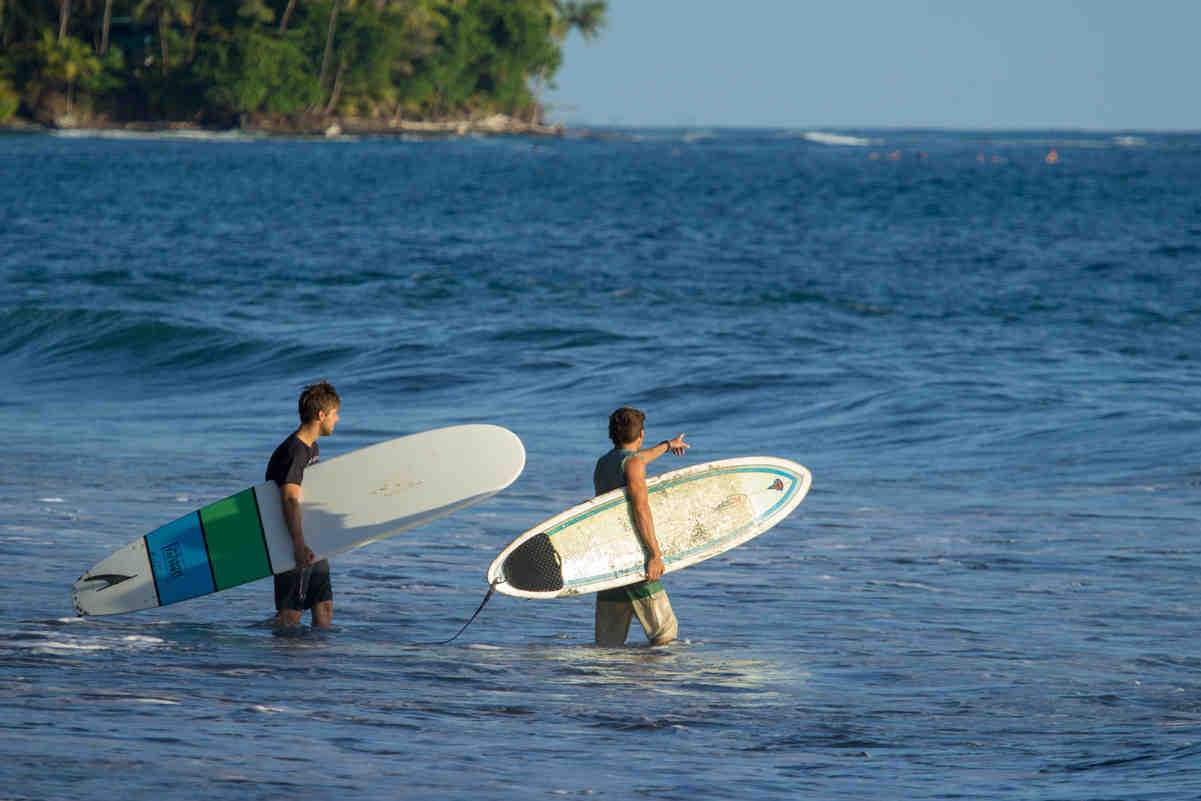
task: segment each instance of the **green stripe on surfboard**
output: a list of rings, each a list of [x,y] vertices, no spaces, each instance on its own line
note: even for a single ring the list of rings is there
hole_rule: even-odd
[[[256,501],[252,488],[202,508],[199,513],[208,548],[216,589],[221,590],[268,576],[271,572]]]

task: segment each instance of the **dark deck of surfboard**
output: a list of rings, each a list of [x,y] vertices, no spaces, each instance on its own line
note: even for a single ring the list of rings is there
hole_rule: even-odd
[[[563,588],[564,582],[559,557],[545,532],[529,538],[515,549],[505,560],[503,567],[505,581],[517,589],[531,592],[556,591]]]

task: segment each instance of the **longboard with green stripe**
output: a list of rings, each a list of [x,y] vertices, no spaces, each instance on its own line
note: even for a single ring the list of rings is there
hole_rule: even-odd
[[[801,464],[773,457],[747,457],[716,461],[672,471],[647,479],[648,496],[666,572],[682,569],[729,550],[766,531],[788,516],[805,497],[811,484],[811,473]],[[645,579],[646,554],[634,526],[624,487],[570,508],[523,533],[501,552],[488,569],[487,580],[503,593],[526,598],[568,597],[630,584]]]
[[[525,450],[515,433],[492,425],[465,425],[429,431],[381,443],[316,463],[306,469],[303,485],[303,522],[306,541],[320,560],[388,537],[485,499],[511,484],[524,468]],[[291,539],[282,516],[279,491],[274,482],[264,482],[191,512],[135,540],[92,567],[71,588],[74,607],[80,615],[108,615],[161,606],[199,597],[295,568]]]

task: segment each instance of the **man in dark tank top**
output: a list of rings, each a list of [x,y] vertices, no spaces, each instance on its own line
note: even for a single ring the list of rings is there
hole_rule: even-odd
[[[608,433],[615,447],[599,459],[594,470],[594,488],[597,495],[625,486],[636,531],[641,539],[647,555],[646,580],[597,593],[595,621],[595,639],[598,646],[617,647],[624,645],[632,618],[637,617],[652,645],[665,645],[677,637],[678,623],[666,593],[659,579],[665,570],[662,555],[655,533],[654,521],[649,502],[646,479],[646,466],[669,451],[681,455],[690,447],[682,433],[674,438],[643,449],[645,413],[631,407],[621,407],[610,416]]]

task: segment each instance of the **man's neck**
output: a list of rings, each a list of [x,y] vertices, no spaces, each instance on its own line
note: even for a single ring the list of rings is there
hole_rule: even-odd
[[[295,431],[296,435],[306,446],[311,447],[321,434],[320,425],[320,421],[311,421],[311,422],[303,424]]]

